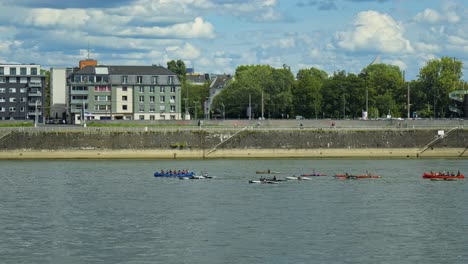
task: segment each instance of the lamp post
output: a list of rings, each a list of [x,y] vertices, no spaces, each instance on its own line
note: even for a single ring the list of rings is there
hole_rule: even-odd
[[[195,120],[197,120],[197,115],[198,105],[198,101],[193,101],[194,105],[194,110]]]
[[[223,120],[225,120],[225,107],[224,103],[221,103],[221,104],[223,108]]]

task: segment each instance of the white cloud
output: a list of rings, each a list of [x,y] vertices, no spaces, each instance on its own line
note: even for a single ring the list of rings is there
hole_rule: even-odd
[[[360,12],[354,22],[352,30],[344,32],[337,32],[337,45],[344,49],[352,51],[374,51],[386,53],[412,53],[413,49],[410,42],[403,35],[404,29],[402,25],[394,20],[391,16],[374,11],[366,11],[364,12]]]
[[[124,36],[136,36],[155,37],[159,37],[192,38],[214,38],[215,36],[214,29],[213,25],[209,23],[204,21],[202,17],[198,17],[192,22],[188,23],[176,24],[171,26],[163,27],[141,27],[125,28],[116,33],[117,35]]]
[[[422,12],[418,13],[415,17],[415,20],[418,22],[432,23],[432,24],[440,22],[443,19],[441,14],[437,11],[432,9],[427,8]]]
[[[385,60],[384,63],[397,66],[401,69],[399,70],[406,70],[408,68],[406,63],[402,60],[398,59],[393,59],[395,60]]]
[[[420,42],[416,42],[414,45],[416,50],[419,52],[430,53],[439,52],[441,49],[439,45],[435,44],[431,44]]]
[[[415,21],[422,23],[435,24],[442,23],[446,22],[454,24],[460,22],[461,20],[460,16],[458,15],[457,10],[458,7],[455,5],[448,5],[443,8],[442,12],[433,9],[427,8],[422,12],[418,13],[414,18]]]
[[[194,46],[189,43],[185,43],[183,47],[175,46],[165,48],[169,55],[172,55],[173,58],[179,58],[185,60],[190,60],[197,59],[201,54],[200,50],[198,49]]]

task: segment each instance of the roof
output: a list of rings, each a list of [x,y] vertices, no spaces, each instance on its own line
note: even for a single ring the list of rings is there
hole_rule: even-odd
[[[232,79],[231,75],[220,75],[215,78],[210,87],[211,88],[217,88],[226,84],[226,82]]]
[[[186,75],[186,79],[191,82],[194,83],[203,83],[207,81],[207,79],[205,75],[201,75],[197,74],[198,75]]]
[[[83,74],[87,75],[102,74],[128,75],[176,75],[168,69],[161,66],[155,66],[157,65],[149,66],[113,66],[99,65],[97,66],[87,66],[82,69],[75,72],[75,74]]]

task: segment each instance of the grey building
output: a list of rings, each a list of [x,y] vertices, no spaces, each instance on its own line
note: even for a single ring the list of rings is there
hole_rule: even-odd
[[[43,121],[44,112],[45,75],[41,75],[41,69],[40,65],[32,64],[0,64],[0,120],[35,120],[39,122]]]
[[[74,72],[71,76],[69,82],[69,103],[72,122],[81,123],[82,115],[88,120],[181,120],[181,82],[175,73],[161,66],[98,66],[87,66]]]

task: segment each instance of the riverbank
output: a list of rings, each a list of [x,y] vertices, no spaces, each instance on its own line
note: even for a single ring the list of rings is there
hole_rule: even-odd
[[[219,150],[215,152],[209,153],[197,150],[166,150],[162,149],[148,150],[54,150],[26,150],[0,151],[0,160],[33,160],[56,159],[228,159],[237,158],[241,159],[248,158],[301,158],[320,159],[335,158],[339,159],[360,158],[376,159],[383,158],[395,158],[399,159],[406,158],[468,158],[468,152],[463,148],[444,148],[429,150],[419,154],[418,149],[412,148],[398,148],[384,149],[371,148],[367,149],[296,149],[292,150],[282,149],[239,149]]]

